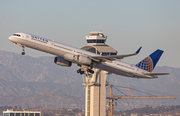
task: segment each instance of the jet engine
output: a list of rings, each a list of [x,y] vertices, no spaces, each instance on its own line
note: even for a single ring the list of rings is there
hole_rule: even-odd
[[[82,65],[90,65],[92,62],[93,61],[89,58],[85,56],[79,55],[65,54],[64,57],[65,59],[71,61],[71,62],[75,62]]]
[[[61,66],[71,67],[72,63],[73,62],[68,61],[61,57],[58,56],[54,58],[54,63]]]

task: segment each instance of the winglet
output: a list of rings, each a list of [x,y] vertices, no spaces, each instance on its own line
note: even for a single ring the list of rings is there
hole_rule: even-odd
[[[141,47],[134,53],[138,54],[140,51],[142,47]]]

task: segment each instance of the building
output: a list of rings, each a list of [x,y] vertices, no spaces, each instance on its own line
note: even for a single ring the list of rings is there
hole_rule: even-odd
[[[41,116],[41,112],[39,111],[24,111],[26,110],[20,111],[15,111],[7,109],[7,111],[3,111],[3,116]]]
[[[108,72],[101,70],[93,68],[94,74],[88,77],[86,75],[86,82],[85,82],[82,84],[86,86],[85,93],[85,116],[106,116],[106,86],[107,84],[106,79],[106,75]],[[104,55],[116,55],[117,53],[117,51],[113,48],[106,44],[105,43],[107,38],[108,37],[104,35],[103,32],[90,32],[90,34],[86,36],[87,44],[80,48],[97,54]]]
[[[113,48],[106,44],[105,43],[107,39],[107,36],[104,35],[103,32],[90,32],[90,34],[86,36],[87,43],[88,44],[80,48],[97,54],[104,55],[117,55],[117,51]]]

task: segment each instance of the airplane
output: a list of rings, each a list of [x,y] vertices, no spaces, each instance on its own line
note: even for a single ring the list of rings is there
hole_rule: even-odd
[[[110,73],[114,73],[114,74],[123,76],[135,78],[142,78],[151,79],[158,78],[158,75],[167,75],[170,73],[156,73],[152,72],[161,56],[163,52],[162,50],[158,49],[143,60],[138,63],[135,65],[128,64],[121,61],[119,60],[121,59],[132,56],[137,55],[140,51],[142,47],[139,48],[135,53],[123,55],[116,55],[104,56],[97,54],[81,49],[77,48],[57,42],[41,37],[26,33],[16,33],[9,37],[10,41],[14,43],[14,45],[19,46],[17,47],[22,47],[22,55],[25,55],[25,47],[33,48],[34,49],[48,53],[52,54],[57,56],[54,59],[54,63],[61,66],[71,67],[72,63],[76,63],[77,64],[79,69],[78,68],[77,73],[84,74],[92,74],[94,73],[93,68],[95,68],[106,71]]]

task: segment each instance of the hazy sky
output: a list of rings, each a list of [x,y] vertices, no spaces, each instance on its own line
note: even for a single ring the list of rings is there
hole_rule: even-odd
[[[118,54],[126,54],[135,52],[141,45],[143,47],[139,55],[123,59],[122,61],[134,64],[138,63],[140,61],[157,49],[161,49],[165,51],[157,65],[161,66],[180,67],[180,0],[110,0],[93,0],[89,1],[81,0],[37,0],[0,0],[0,36],[1,40],[0,45],[0,50],[13,52],[17,53],[21,53],[21,48],[14,46],[13,43],[8,40],[9,36],[16,32],[25,32],[40,36],[48,39],[52,39],[56,41],[80,48],[82,46],[86,44],[85,36],[89,34],[90,31],[98,31],[100,28],[108,38],[106,43],[114,48],[118,51]],[[50,56],[49,54],[36,51],[26,47],[26,55],[29,55],[33,57],[46,56],[46,55]]]

